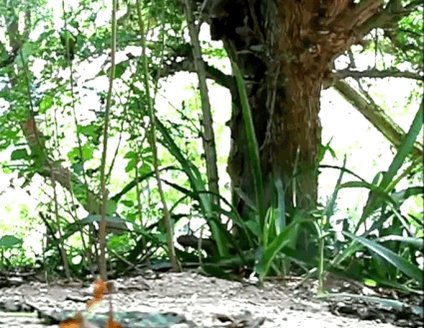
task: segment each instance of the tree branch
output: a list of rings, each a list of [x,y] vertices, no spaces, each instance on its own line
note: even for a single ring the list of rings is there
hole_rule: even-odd
[[[404,78],[413,79],[421,81],[423,80],[423,76],[418,73],[407,71],[401,71],[396,69],[382,70],[373,69],[369,70],[361,71],[357,71],[346,69],[344,70],[337,71],[332,74],[332,77],[336,80],[340,80],[349,77],[356,78],[354,79],[361,78],[385,78],[389,77]]]
[[[339,81],[335,83],[334,88],[351,104],[380,132],[397,148],[400,146],[404,138],[405,134],[402,128],[401,128],[387,116],[381,108],[369,102],[358,92],[347,83],[343,81]],[[416,142],[412,153],[412,157],[423,158],[423,145],[417,142]]]
[[[388,25],[392,25],[396,23],[404,17],[408,15],[413,11],[417,9],[417,7],[421,5],[423,1],[413,1],[407,5],[403,7],[399,6],[400,4],[392,0],[387,5],[384,10],[378,13],[371,17],[366,21],[359,26],[356,31],[358,36],[362,37],[368,34],[372,30],[376,28],[381,28]]]
[[[236,85],[233,76],[224,73],[220,70],[210,65],[205,61],[204,63],[206,78],[212,80],[222,87],[227,88],[230,92],[232,99],[233,103],[238,103],[238,95]],[[172,61],[164,66],[156,76],[159,78],[163,78],[174,74],[177,72],[182,71],[196,73],[193,61],[189,56],[180,61]],[[177,54],[174,56],[179,57],[179,55]]]
[[[337,15],[334,19],[327,22],[330,33],[324,41],[324,43],[329,41],[332,48],[330,52],[332,58],[339,55],[344,52],[353,44],[360,43],[367,34],[372,30],[376,28],[382,28],[396,24],[401,19],[417,9],[421,2],[413,1],[402,7],[398,0],[392,0],[383,8],[383,1],[379,0],[364,0],[352,7],[347,7],[341,14]]]
[[[342,30],[349,31],[356,27],[361,25],[375,15],[379,11],[383,4],[383,0],[363,0],[352,8],[350,7],[346,8],[341,14],[337,16],[333,23],[331,23],[333,26],[342,28]]]
[[[192,47],[193,62],[198,78],[198,86],[200,94],[202,113],[201,125],[203,126],[202,137],[206,166],[206,172],[209,191],[216,195],[211,196],[212,203],[219,206],[219,178],[217,164],[217,158],[215,138],[215,133],[213,127],[213,118],[207,82],[207,76],[205,64],[199,39],[199,28],[196,24],[195,19],[194,10],[192,6],[191,0],[184,0],[184,9]]]
[[[223,87],[229,89],[231,93],[236,91],[234,81],[232,76],[224,73],[220,70],[210,65],[206,62],[204,62],[205,70],[207,78],[212,80]],[[183,71],[197,73],[193,62],[191,58],[184,58],[182,61],[174,62],[165,65],[162,69],[159,74],[159,78],[167,77],[167,76],[175,74],[176,72]]]

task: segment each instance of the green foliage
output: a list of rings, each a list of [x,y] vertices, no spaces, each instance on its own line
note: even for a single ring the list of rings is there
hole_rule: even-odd
[[[19,238],[14,235],[4,235],[0,237],[0,268],[12,268],[21,264],[25,260],[23,256],[23,247],[22,249],[23,239]]]
[[[327,271],[341,273],[365,282],[402,289],[415,290],[422,287],[422,269],[419,265],[423,233],[419,213],[404,210],[408,202],[422,202],[422,165],[407,159],[422,129],[423,109],[421,105],[409,130],[386,172],[378,172],[372,182],[362,179],[349,169],[345,158],[339,170],[336,184],[326,203],[309,212],[286,208],[285,197],[286,187],[280,179],[271,180],[272,189],[266,190],[248,95],[249,90],[236,64],[232,62],[236,94],[240,104],[255,189],[253,197],[241,189],[231,189],[249,208],[242,213],[227,195],[221,197],[219,206],[214,205],[206,184],[199,118],[198,99],[192,96],[183,99],[181,105],[172,104],[164,109],[162,80],[185,65],[184,56],[192,53],[185,37],[185,23],[177,1],[140,1],[142,18],[145,27],[147,58],[140,55],[140,35],[135,1],[124,1],[121,5],[122,16],[118,23],[118,60],[115,73],[110,129],[111,151],[106,162],[109,197],[107,204],[108,244],[111,262],[119,269],[129,262],[135,265],[149,261],[163,266],[166,246],[163,223],[163,208],[154,178],[153,151],[148,138],[150,129],[149,108],[156,113],[160,173],[176,234],[187,233],[211,239],[217,252],[178,250],[179,261],[198,262],[205,272],[224,277],[234,277],[230,271],[246,266],[262,278],[292,272],[309,275],[316,273],[321,281]],[[82,276],[89,273],[89,268],[96,259],[96,230],[99,220],[99,177],[101,132],[104,123],[105,81],[110,72],[110,34],[109,9],[103,1],[80,1],[78,7],[65,2],[65,11],[52,9],[46,1],[36,0],[25,2],[13,0],[0,3],[0,13],[7,26],[30,10],[32,16],[26,27],[30,36],[20,35],[23,44],[16,56],[12,56],[9,32],[0,27],[6,38],[0,40],[0,149],[8,151],[2,170],[21,180],[10,183],[34,195],[38,202],[37,211],[50,214],[42,222],[46,231],[43,252],[47,271],[63,265],[60,251],[64,250],[73,273]],[[384,41],[375,37],[372,50],[391,55],[395,63],[422,70],[422,33],[422,8],[402,19],[396,26],[384,30]],[[337,231],[333,219],[341,213],[339,206],[341,191],[364,190],[369,193],[358,219],[345,216]],[[22,240],[12,234],[0,237],[0,253],[13,252],[24,258]],[[22,128],[33,116],[41,135],[41,145],[30,144]],[[204,41],[206,56],[216,62],[227,58],[226,51]],[[308,232],[309,249],[297,249],[296,243],[300,231]],[[321,147],[320,162],[328,152],[334,159],[337,155],[329,143]],[[354,176],[353,180],[346,181],[346,176]],[[217,108],[215,115],[222,115]]]
[[[380,182],[376,184],[377,188],[372,189],[365,207],[360,221],[358,226],[377,208],[381,206],[381,198],[375,194],[379,191],[384,191],[389,193],[393,192],[399,180],[394,180],[399,170],[405,162],[409,153],[412,151],[414,144],[422,128],[422,124],[424,117],[424,102],[421,102],[420,108],[418,110],[412,123],[411,127],[392,162],[389,167],[387,172],[382,173],[382,178]]]
[[[367,247],[373,254],[380,256],[374,260],[363,258],[362,268],[357,271],[367,272],[375,281],[396,280],[400,277],[396,272],[398,270],[409,277],[422,287],[422,269],[418,269],[416,251],[422,251],[422,244],[418,243],[412,230],[413,222],[401,214],[401,206],[411,197],[415,195],[424,195],[421,187],[413,187],[397,192],[395,188],[401,179],[395,177],[405,176],[400,170],[406,161],[409,153],[421,130],[423,115],[423,105],[421,104],[410,129],[387,171],[377,174],[372,184],[365,181],[351,181],[337,184],[336,190],[344,188],[369,188],[369,196],[359,221],[355,223],[353,232],[357,233],[361,227],[366,226],[366,230],[360,235],[354,235],[348,230],[342,232],[354,241],[348,245],[331,261],[331,265],[336,267],[354,257],[362,248],[358,242]],[[387,244],[387,248],[374,241],[375,237],[369,238],[377,232],[378,240],[393,241]],[[394,266],[395,271],[388,267],[381,259],[388,262]],[[385,228],[387,224],[391,225]],[[382,267],[386,268],[380,271]]]
[[[11,235],[5,235],[0,238],[0,249],[4,250],[8,249],[21,245],[23,241],[19,238],[15,236]]]
[[[206,193],[206,185],[199,170],[197,168],[192,162],[186,159],[180,151],[178,146],[175,144],[167,130],[157,118],[157,126],[163,138],[163,143],[180,164],[181,165],[189,180],[194,196],[199,203],[203,216],[207,219],[214,237],[217,243],[218,249],[222,257],[229,254],[228,249],[229,242],[224,234],[221,232],[226,230],[225,229],[222,224],[217,219],[216,213],[213,212],[213,204],[210,195]]]
[[[419,283],[421,288],[423,284],[423,271],[418,268],[418,266],[414,265],[410,262],[402,257],[398,255],[389,249],[371,240],[358,236],[356,236],[348,232],[343,233],[348,236],[352,239],[360,243],[364,246],[390,263],[396,268],[405,274]]]
[[[249,102],[244,83],[241,73],[238,68],[236,63],[232,62],[232,66],[235,76],[239,95],[241,102],[242,113],[244,126],[246,133],[246,138],[248,145],[250,162],[250,165],[254,182],[254,190],[256,198],[256,202],[255,207],[257,211],[257,220],[261,232],[264,228],[265,211],[264,188],[262,178],[262,171],[260,166],[259,149],[256,138],[255,129],[253,123]]]
[[[27,149],[23,148],[24,149],[16,149],[12,152],[11,156],[11,160],[15,160],[13,161],[20,160],[27,160],[27,162],[30,158],[30,155],[28,154]]]
[[[396,39],[398,42],[397,46],[398,52],[397,50],[398,59],[403,61],[412,63],[415,66],[422,69],[422,65],[424,59],[422,50],[424,46],[422,35],[423,28],[424,28],[422,16],[423,12],[422,6],[419,11],[412,11],[411,14],[404,18],[399,22],[399,26],[397,30]]]
[[[264,247],[263,254],[261,251],[260,257],[257,262],[255,269],[261,279],[265,278],[268,274],[273,261],[277,255],[281,252],[283,248],[293,243],[293,231],[299,224],[304,223],[311,222],[307,220],[294,220],[288,225],[277,235],[269,241],[269,244]]]

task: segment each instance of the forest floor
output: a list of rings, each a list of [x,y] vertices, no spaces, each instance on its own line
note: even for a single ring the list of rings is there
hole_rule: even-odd
[[[113,280],[115,291],[112,296],[113,310],[118,321],[120,312],[124,328],[149,327],[154,328],[165,327],[225,327],[244,328],[310,327],[310,326],[331,328],[370,327],[379,328],[400,327],[423,327],[422,318],[395,315],[392,309],[377,308],[362,302],[353,302],[348,300],[324,301],[316,298],[317,283],[312,280],[300,285],[298,279],[265,282],[261,287],[245,282],[237,282],[202,276],[196,273],[184,273],[163,273],[150,278],[135,277]],[[27,282],[13,286],[0,288],[0,327],[16,328],[21,327],[29,328],[58,327],[58,325],[45,325],[38,316],[42,313],[51,318],[64,310],[81,310],[92,296],[93,288],[85,283],[75,282],[46,284],[38,282]],[[347,287],[347,281],[333,281],[330,289]],[[98,311],[108,312],[108,297],[99,304]],[[146,320],[146,315],[150,315],[151,321]],[[354,284],[349,285],[351,292]],[[162,317],[154,317],[155,313]]]

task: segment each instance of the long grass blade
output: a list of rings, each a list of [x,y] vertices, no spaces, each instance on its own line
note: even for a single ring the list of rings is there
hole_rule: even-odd
[[[213,203],[212,205],[210,194],[207,190],[205,183],[199,170],[192,162],[186,159],[180,149],[176,144],[166,128],[160,120],[156,116],[156,126],[162,136],[162,141],[164,145],[180,164],[182,168],[189,180],[189,182],[194,194],[198,196],[198,200],[203,214],[206,219],[207,220],[213,236],[217,244],[218,250],[221,256],[229,256],[229,247],[228,249],[229,242],[228,238],[223,234],[223,230],[218,221],[213,219],[215,215],[213,211]]]
[[[415,280],[423,287],[423,271],[415,265],[395,253],[389,249],[379,244],[374,241],[355,235],[349,232],[343,232],[343,234],[361,244],[367,248],[374,253],[378,255],[394,266],[399,270],[409,277]]]
[[[260,259],[255,267],[255,271],[258,273],[261,280],[268,274],[271,265],[273,261],[279,252],[286,246],[288,246],[292,239],[289,237],[292,233],[292,229],[295,229],[299,224],[308,222],[309,223],[312,221],[305,219],[298,219],[300,220],[293,221],[288,225],[284,229],[264,250],[262,255]]]
[[[395,186],[391,183],[404,163],[409,153],[413,150],[414,144],[423,126],[424,108],[424,99],[423,99],[413,121],[409,130],[404,139],[387,171],[383,176],[381,181],[378,186],[387,192],[392,192]],[[357,228],[361,225],[372,212],[380,206],[383,200],[376,195],[373,190],[370,193]],[[391,190],[387,190],[390,185]]]
[[[234,74],[235,74],[238,91],[240,98],[243,119],[249,153],[250,164],[252,171],[254,188],[256,199],[256,204],[259,220],[259,224],[262,230],[264,224],[265,216],[266,215],[262,176],[259,153],[254,126],[247,94],[241,73],[236,63],[232,61],[232,66]]]

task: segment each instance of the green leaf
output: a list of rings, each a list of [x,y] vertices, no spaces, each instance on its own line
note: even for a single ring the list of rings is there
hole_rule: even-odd
[[[79,148],[80,147],[75,147],[70,150],[67,155],[69,159],[73,162],[86,161],[90,160],[93,158],[94,148],[91,144],[86,144],[81,147],[81,152]],[[82,159],[81,157],[82,154]]]
[[[365,188],[373,191],[374,192],[379,194],[379,196],[384,197],[386,196],[386,200],[390,200],[390,195],[378,186],[372,184],[367,182],[361,181],[350,181],[344,183],[340,185],[339,189],[346,188]],[[395,203],[393,200],[390,202]]]
[[[330,219],[334,212],[334,210],[339,190],[341,189],[341,187],[343,176],[345,172],[344,170],[346,165],[346,156],[344,156],[342,167],[342,169],[340,170],[336,185],[331,196],[330,197],[327,202],[324,212],[327,219],[328,220]]]
[[[397,202],[393,199],[389,193],[383,190],[383,189],[376,185],[374,185],[364,181],[351,181],[344,183],[339,186],[339,189],[348,188],[364,188],[368,189],[376,195],[377,195],[388,203],[390,203],[396,206]],[[359,227],[363,222],[366,218],[365,216],[365,219],[358,222],[357,227]]]
[[[252,219],[244,222],[244,225],[251,231],[254,236],[260,237],[261,233],[260,228],[257,221]]]
[[[182,167],[184,172],[188,176],[190,184],[194,191],[198,192],[206,190],[205,182],[203,181],[201,173],[191,161],[185,158],[180,149],[176,144],[166,128],[156,116],[155,122],[158,129],[162,135],[163,139],[163,143],[171,154],[172,154]],[[203,204],[206,205],[206,203]]]
[[[49,95],[45,95],[41,101],[39,105],[39,112],[42,114],[46,113],[46,111],[52,107],[53,103],[53,98]]]
[[[251,209],[255,211],[257,211],[257,209],[254,202],[249,198],[247,194],[242,191],[243,190],[237,187],[234,187],[233,189],[235,193],[236,191],[238,198],[239,196],[241,200],[242,199],[246,206],[247,206]]]
[[[212,209],[212,203],[210,200],[210,195],[207,191],[205,183],[199,170],[190,160],[186,159],[167,129],[157,117],[155,117],[156,126],[162,136],[162,143],[180,164],[184,172],[187,176],[194,195],[199,202],[202,212],[210,227],[214,238],[217,243],[218,249],[221,256],[228,256],[229,252],[228,245],[230,244],[224,233],[226,230],[222,223],[216,220],[216,216]]]
[[[91,124],[89,125],[84,126],[80,125],[78,127],[78,132],[81,134],[85,136],[94,138],[98,136],[98,127],[94,125]]]
[[[113,200],[110,199],[107,201],[106,212],[109,216],[110,215],[116,212],[117,206],[117,202]]]
[[[274,259],[279,252],[292,241],[293,236],[290,235],[294,232],[292,230],[302,223],[310,222],[310,220],[303,219],[299,220],[293,221],[288,225],[284,229],[269,245],[265,247],[263,254],[258,262],[255,267],[255,272],[258,273],[261,280],[267,275],[270,267]]]
[[[424,111],[424,99],[423,99],[413,121],[409,130],[405,137],[404,141],[399,148],[388,170],[384,175],[383,180],[381,183],[381,187],[386,188],[394,178],[401,167],[404,163],[407,156],[412,150],[415,142],[418,136],[421,131],[423,125]]]
[[[139,169],[139,175],[144,176],[144,175],[148,175],[149,173],[154,171],[154,168],[152,163],[145,160],[143,164]]]
[[[332,137],[328,142],[326,145],[321,144],[319,157],[318,158],[318,162],[321,162],[324,158],[326,153],[329,152],[333,159],[337,159],[337,157],[336,153],[332,147],[331,148],[331,144],[333,139]]]
[[[5,235],[0,238],[0,249],[9,249],[14,247],[23,243],[22,239],[12,235]]]
[[[132,207],[134,206],[134,201],[130,200],[121,200],[121,202],[120,203],[126,206],[131,208]]]
[[[423,187],[419,186],[412,186],[414,187],[409,187],[403,190],[396,192],[391,195],[394,200],[398,203],[401,204],[407,199],[412,196],[423,195],[424,191]]]
[[[259,225],[262,230],[263,228],[266,213],[263,182],[262,179],[262,172],[260,163],[259,152],[254,125],[248,98],[242,75],[237,65],[234,61],[231,61],[232,67],[236,78],[236,82],[241,104],[242,114],[247,143],[251,169],[253,178],[253,182],[256,200],[256,207],[259,220]]]
[[[83,226],[89,225],[95,223],[100,223],[101,219],[101,215],[94,214],[86,217],[80,220],[71,223],[64,227],[64,234],[57,240],[52,243],[60,242],[64,241],[75,233],[81,230]],[[108,214],[105,218],[108,227],[108,231],[129,231],[128,223],[132,224],[133,223],[118,216],[108,216]]]
[[[91,145],[87,144],[86,144],[82,147],[82,152],[84,162],[85,161],[91,160],[93,157],[94,149]]]
[[[381,181],[378,185],[378,190],[383,190],[389,193],[392,192],[396,185],[392,183],[399,170],[404,163],[408,155],[412,151],[415,142],[423,126],[424,108],[424,99],[423,99],[412,123],[410,128],[391,163],[387,172],[383,176]],[[376,194],[375,189],[371,189],[365,206],[364,207],[363,212],[357,227],[359,227],[374,210],[381,206],[383,199],[379,197],[382,194]]]
[[[349,246],[346,247],[333,258],[330,264],[331,266],[336,267],[341,263],[349,258],[351,258],[353,254],[362,249],[363,246],[353,241],[352,241]]]
[[[120,78],[125,72],[128,66],[128,62],[124,62],[126,61],[120,63],[115,66],[115,78]],[[110,73],[111,72],[108,72],[108,76]]]
[[[374,241],[355,235],[349,232],[343,232],[343,234],[356,241],[366,247],[371,251],[377,254],[391,264],[406,275],[415,280],[422,286],[423,284],[423,271],[418,268],[418,267],[395,253],[389,249],[379,244]]]
[[[28,155],[27,149],[23,148],[22,148],[14,150],[11,154],[11,160],[29,160],[30,158],[29,153]]]
[[[74,172],[78,174],[80,174],[83,170],[83,163],[81,162],[77,162],[71,165],[71,166]]]
[[[128,151],[124,156],[124,158],[129,159],[134,159],[138,156],[137,155],[135,151]]]
[[[135,169],[136,165],[136,159],[130,159],[127,163],[127,164],[125,168],[125,172],[130,172]]]
[[[22,48],[21,52],[23,59],[23,61],[22,60],[18,60],[17,63],[19,67],[22,67],[22,62],[27,62],[29,57],[35,52],[35,49],[39,46],[33,42],[24,42]]]

